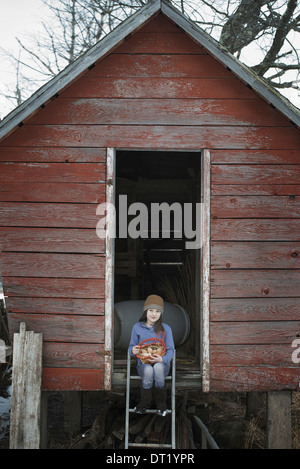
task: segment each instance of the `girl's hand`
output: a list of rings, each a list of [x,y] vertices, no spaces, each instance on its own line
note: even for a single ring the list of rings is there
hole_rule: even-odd
[[[135,356],[136,355],[139,353],[140,347],[141,346],[136,345],[138,346],[134,346],[132,349],[132,352]]]
[[[150,362],[155,363],[162,362],[163,360],[161,356],[156,354],[152,354],[154,355],[151,355],[151,360],[148,361],[152,361]]]

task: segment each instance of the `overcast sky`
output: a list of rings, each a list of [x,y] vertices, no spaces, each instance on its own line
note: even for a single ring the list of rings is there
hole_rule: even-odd
[[[40,0],[0,0],[0,48],[12,52],[18,50],[18,45],[15,37],[23,38],[26,33],[38,32],[41,28],[41,22],[45,15],[46,9]],[[7,89],[5,85],[13,86],[15,74],[15,70],[11,65],[8,59],[5,59],[2,53],[0,55],[0,91],[2,92]],[[12,110],[12,105],[9,105],[0,95],[0,118],[3,118],[6,114]]]
[[[42,0],[0,0],[0,48],[12,51],[18,51],[17,43],[15,37],[23,38],[26,33],[38,32],[41,27],[41,23],[42,19],[46,19],[46,14],[47,10],[43,5]],[[14,81],[15,71],[10,65],[8,60],[3,58],[3,54],[0,55],[0,93],[6,89],[6,85],[13,86]],[[282,91],[292,102],[296,106],[300,108],[300,100],[299,91],[293,90],[291,91]],[[0,96],[0,119],[13,109],[8,107]]]

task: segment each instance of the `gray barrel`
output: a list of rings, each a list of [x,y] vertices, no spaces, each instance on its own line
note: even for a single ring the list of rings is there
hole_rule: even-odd
[[[127,301],[119,302],[114,305],[114,334],[115,348],[121,350],[126,350],[129,344],[133,325],[139,320],[143,313],[143,309],[144,301],[140,300],[131,300]],[[169,325],[172,329],[174,342],[177,347],[183,344],[188,338],[190,331],[190,320],[188,314],[185,309],[178,305],[165,302],[164,305],[163,322]]]

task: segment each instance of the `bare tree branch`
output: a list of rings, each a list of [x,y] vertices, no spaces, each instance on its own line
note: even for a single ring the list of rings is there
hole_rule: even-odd
[[[214,37],[230,52],[240,58],[248,59],[244,52],[254,44],[260,49],[262,60],[252,67],[254,71],[265,78],[273,86],[277,88],[297,87],[300,65],[297,41],[293,41],[290,35],[294,34],[299,43],[300,21],[299,2],[294,0],[168,0]],[[6,56],[14,62],[15,78],[14,92],[8,94],[17,106],[22,99],[27,98],[29,90],[33,92],[37,87],[50,79],[75,60],[127,17],[131,15],[149,1],[147,0],[55,0],[42,0],[49,10],[50,19],[43,23],[44,32],[37,37],[17,39],[21,50],[14,58],[6,51]],[[295,80],[290,79],[292,73]],[[32,72],[36,74],[32,79]]]
[[[294,12],[297,6],[297,0],[288,0],[287,7],[285,12],[282,16],[275,34],[273,42],[269,50],[261,63],[253,68],[256,73],[262,76],[267,72],[272,65],[278,67],[278,64],[275,65],[275,62],[282,47],[289,31],[290,31],[292,22],[291,19]]]

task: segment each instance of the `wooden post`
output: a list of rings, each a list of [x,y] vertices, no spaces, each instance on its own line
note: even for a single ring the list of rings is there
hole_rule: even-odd
[[[10,437],[10,449],[39,449],[40,445],[40,417],[41,395],[42,361],[42,334],[31,331],[26,332],[26,328],[25,323],[20,323],[20,333],[14,334],[13,349],[12,391],[11,402]]]
[[[268,392],[267,403],[267,445],[268,449],[291,449],[292,444],[291,419],[291,391],[281,391],[279,392]]]

